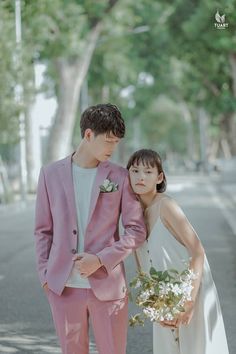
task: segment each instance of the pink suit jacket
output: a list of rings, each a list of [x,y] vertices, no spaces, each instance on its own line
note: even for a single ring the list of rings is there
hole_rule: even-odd
[[[127,170],[113,163],[107,161],[99,164],[92,192],[89,217],[85,235],[84,251],[93,254],[97,254],[104,265],[88,278],[92,289],[97,298],[104,301],[109,300],[122,299],[126,294],[126,286],[125,273],[123,261],[131,252],[145,241],[146,229],[140,204],[130,186],[128,172]],[[37,269],[42,286],[47,282],[50,289],[57,294],[61,295],[73,265],[73,256],[76,252],[79,238],[77,227],[77,219],[72,174],[72,155],[41,168],[39,179],[36,203],[35,228],[36,254]],[[106,178],[118,184],[118,191],[107,193],[101,193],[99,187]],[[120,213],[122,217],[122,221],[124,228],[124,233],[119,236],[119,223]]]

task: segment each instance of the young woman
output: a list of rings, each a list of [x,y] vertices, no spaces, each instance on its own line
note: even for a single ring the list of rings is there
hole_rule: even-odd
[[[137,258],[142,270],[148,273],[151,265],[160,270],[174,268],[182,271],[186,266],[186,261],[189,266],[198,276],[193,283],[193,289],[191,294],[192,300],[187,302],[185,306],[185,312],[172,321],[165,321],[153,324],[153,354],[228,354],[227,340],[217,292],[203,247],[195,231],[177,203],[165,193],[167,183],[160,156],[153,150],[143,149],[134,153],[129,160],[127,167],[129,171],[131,184],[134,191],[139,197],[143,208],[148,231],[148,237],[146,241],[137,251]]]

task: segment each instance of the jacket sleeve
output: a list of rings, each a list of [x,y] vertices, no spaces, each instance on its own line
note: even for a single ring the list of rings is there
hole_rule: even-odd
[[[47,264],[52,242],[53,234],[53,223],[48,195],[44,171],[41,167],[38,184],[37,193],[36,203],[35,218],[35,229],[34,233],[35,237],[36,257],[37,269],[42,287],[46,282]]]
[[[106,269],[108,273],[118,264],[123,260],[144,242],[146,237],[146,229],[143,217],[142,209],[140,203],[137,199],[131,188],[128,174],[125,178],[122,190],[121,210],[122,218],[122,222],[124,229],[123,235],[120,235],[120,239],[111,246],[105,248],[97,254],[102,264]]]

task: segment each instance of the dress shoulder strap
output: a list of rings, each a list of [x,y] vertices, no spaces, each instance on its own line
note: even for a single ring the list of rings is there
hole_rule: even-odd
[[[163,201],[163,200],[170,199],[170,197],[168,196],[163,196],[165,197],[161,198],[159,203],[158,204],[158,214],[161,221],[162,221],[161,216],[161,209]]]
[[[158,219],[161,219],[161,209],[164,198],[165,199],[170,198],[167,196],[163,196],[160,200],[156,201],[156,203],[151,206],[147,211],[146,216],[147,221],[146,221],[148,228],[148,234],[150,235],[155,225],[158,221]]]
[[[171,198],[168,196],[163,196],[159,201],[152,205],[152,211],[154,208],[154,212],[153,210],[152,213],[150,208],[149,215],[147,214],[148,219],[149,219],[147,223],[146,222],[148,229],[148,234],[150,235],[153,229],[153,228],[158,220],[159,219],[161,219],[161,214],[160,216],[161,210],[161,206],[164,199],[166,199]],[[134,256],[137,268],[138,272],[142,271],[142,270],[138,254],[136,250],[134,250]],[[155,209],[154,206],[154,205],[156,205]],[[147,241],[148,240],[144,241],[147,242]]]

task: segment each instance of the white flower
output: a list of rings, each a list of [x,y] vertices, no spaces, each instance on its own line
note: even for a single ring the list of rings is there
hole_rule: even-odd
[[[138,282],[137,280],[135,287],[134,285],[134,288],[138,288],[141,287],[142,284],[140,280],[138,278]]]
[[[107,188],[109,186],[110,182],[110,180],[109,179],[105,179],[103,183],[104,188]]]
[[[167,295],[168,293],[171,289],[171,287],[169,283],[160,282],[160,295]]]
[[[177,285],[179,284],[174,284],[173,286],[173,283],[171,289],[174,294],[177,295],[177,296],[182,294],[182,291],[181,286]]]
[[[165,319],[169,321],[173,320],[174,318],[172,314],[171,313],[167,313],[165,316]]]
[[[153,294],[154,293],[149,290],[145,290],[147,291],[143,291],[140,295],[139,297],[141,301],[145,302],[149,297],[149,296]]]
[[[159,315],[158,311],[151,307],[147,307],[143,309],[144,314],[148,317],[149,317],[151,321],[155,321],[158,320],[159,316]]]
[[[99,186],[101,192],[105,193],[108,192],[113,192],[118,190],[118,184],[117,184],[113,182],[108,179],[105,179],[103,182],[103,184]]]
[[[181,280],[187,281],[191,281],[197,279],[199,275],[199,273],[195,273],[192,269],[188,269],[185,274],[181,276]]]
[[[193,287],[190,282],[190,284],[188,283],[183,283],[179,285],[181,286],[180,287],[184,293],[188,294],[191,293],[191,292],[193,288]]]

